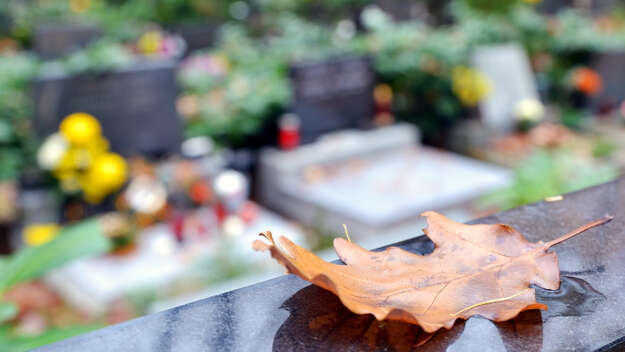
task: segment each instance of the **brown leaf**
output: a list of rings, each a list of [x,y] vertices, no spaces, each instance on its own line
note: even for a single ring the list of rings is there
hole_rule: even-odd
[[[557,256],[549,248],[586,230],[609,221],[611,217],[599,219],[550,242],[530,243],[518,232],[508,225],[467,225],[455,222],[435,212],[426,212],[428,227],[423,231],[436,245],[435,251],[425,256],[417,255],[395,247],[391,247],[381,252],[371,252],[340,238],[334,239],[334,246],[339,257],[346,265],[328,263],[284,237],[280,237],[277,245],[269,231],[262,233],[271,243],[258,240],[253,243],[254,250],[269,250],[273,258],[286,267],[287,271],[336,294],[344,305],[354,313],[361,314],[371,313],[379,320],[399,320],[419,325],[427,332],[433,332],[443,327],[450,329],[457,318],[467,319],[473,315],[479,315],[495,321],[504,321],[514,318],[522,311],[532,309],[548,309],[545,305],[537,303],[532,284],[553,290],[558,288],[560,280]]]

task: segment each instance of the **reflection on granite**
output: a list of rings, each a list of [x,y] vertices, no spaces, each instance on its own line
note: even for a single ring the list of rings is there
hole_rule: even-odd
[[[531,241],[550,240],[580,225],[608,214],[616,216],[613,221],[556,246],[563,277],[558,291],[537,290],[538,300],[550,306],[550,311],[526,311],[510,322],[496,323],[477,317],[458,322],[451,330],[440,330],[432,336],[425,334],[418,327],[398,322],[379,322],[369,315],[355,315],[342,306],[334,295],[289,275],[107,328],[41,348],[40,351],[207,351],[312,351],[325,350],[348,351],[480,351],[625,351],[625,295],[622,290],[625,286],[625,180],[621,180],[567,195],[559,202],[540,202],[475,221],[475,223],[507,223],[518,229]],[[433,250],[432,243],[424,236],[397,244],[403,249],[424,254]]]
[[[561,284],[559,289],[554,291],[545,290],[540,288],[536,288],[537,298],[541,303],[548,305],[549,310],[542,313],[543,319],[547,320],[553,317],[582,316],[589,314],[595,311],[600,304],[607,299],[602,293],[594,289],[589,283],[582,279],[574,277],[565,276],[561,276]]]

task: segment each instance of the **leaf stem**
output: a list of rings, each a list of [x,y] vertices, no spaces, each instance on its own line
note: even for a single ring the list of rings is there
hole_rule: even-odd
[[[554,240],[545,243],[545,248],[549,248],[553,246],[569,239],[588,230],[592,228],[606,223],[610,221],[615,217],[608,215],[596,220],[582,226],[581,226],[574,230]]]
[[[346,224],[343,224],[344,231],[347,239],[350,243],[351,241],[348,230]]]
[[[452,316],[457,316],[463,313],[464,312],[483,305],[489,304],[496,303],[512,299],[521,295],[531,289],[527,288],[523,290],[510,296],[505,297],[496,299],[489,300],[474,304],[463,309],[453,314],[449,314]]]

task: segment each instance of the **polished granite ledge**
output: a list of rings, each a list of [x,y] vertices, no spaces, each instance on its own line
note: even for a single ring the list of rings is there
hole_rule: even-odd
[[[495,324],[478,316],[458,323],[450,330],[440,330],[423,347],[414,347],[424,336],[418,327],[398,322],[378,322],[370,315],[355,315],[344,308],[335,296],[292,275],[288,275],[106,328],[40,348],[39,351],[315,351],[323,350],[338,351],[480,351],[625,351],[625,232],[625,178],[568,195],[560,202],[540,202],[477,220],[471,223],[507,223],[519,230],[531,241],[551,240],[578,226],[608,214],[615,216],[615,220],[554,247],[559,257],[563,281],[558,291],[537,290],[538,300],[549,305],[549,311],[526,311],[512,321]],[[427,253],[433,249],[432,242],[422,236],[399,243],[399,247],[418,253]]]

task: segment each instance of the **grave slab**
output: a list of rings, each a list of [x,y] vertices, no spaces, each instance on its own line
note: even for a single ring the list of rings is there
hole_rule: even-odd
[[[341,231],[343,223],[347,225],[356,238],[379,237],[404,234],[402,239],[409,238],[411,231],[418,231],[425,223],[418,217],[422,211],[437,210],[446,214],[468,212],[467,204],[483,195],[508,185],[510,181],[509,170],[444,151],[418,145],[418,133],[412,125],[399,124],[394,126],[368,131],[348,131],[327,135],[317,142],[291,151],[266,150],[261,154],[260,171],[260,198],[264,204],[301,222],[328,231]],[[454,220],[467,220],[471,218],[461,215]]]
[[[176,280],[192,273],[199,262],[215,256],[218,239],[212,238],[197,239],[189,243],[179,244],[175,243],[175,236],[169,226],[162,224],[145,230],[141,235],[135,252],[125,256],[103,256],[75,261],[46,275],[45,282],[63,297],[66,302],[83,311],[93,315],[105,313],[108,308],[115,300],[137,291],[149,289],[157,290],[162,287],[166,287]],[[281,233],[289,233],[291,240],[300,241],[305,237],[301,230],[278,215],[260,207],[259,216],[247,226],[244,232],[235,239],[238,249],[231,254],[245,259],[248,265],[254,265],[257,271],[255,273],[266,279],[268,274],[276,274],[282,271],[279,265],[266,261],[263,254],[254,251],[247,244],[256,239],[257,234],[268,226]],[[263,279],[249,282],[251,283],[262,281]],[[183,300],[184,296],[174,298]]]

